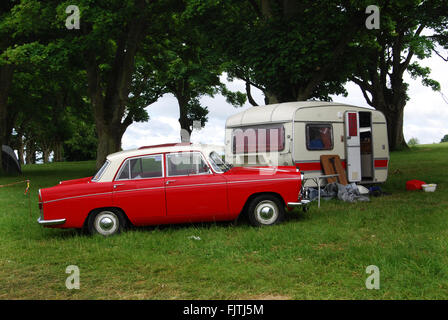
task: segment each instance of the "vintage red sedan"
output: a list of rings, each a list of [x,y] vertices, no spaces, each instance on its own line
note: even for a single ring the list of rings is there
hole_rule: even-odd
[[[301,206],[305,208],[309,201],[302,199],[301,192],[303,175],[294,167],[229,167],[213,146],[190,144],[166,144],[119,152],[109,155],[106,161],[94,177],[63,181],[57,186],[39,189],[39,205],[41,212],[38,223],[47,227],[72,228],[83,228],[92,233],[97,233],[106,236],[120,232],[128,225],[140,226],[179,223],[234,220],[241,214],[247,214],[251,223],[256,226],[273,225],[281,221],[287,207]]]

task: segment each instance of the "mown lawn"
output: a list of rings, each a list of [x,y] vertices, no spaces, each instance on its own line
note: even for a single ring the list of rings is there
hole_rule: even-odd
[[[448,299],[448,144],[422,145],[408,151],[392,153],[389,180],[382,188],[391,195],[371,199],[368,203],[350,204],[335,200],[324,202],[319,210],[315,203],[307,214],[299,210],[289,213],[288,220],[280,225],[268,228],[253,228],[243,221],[236,225],[220,223],[155,227],[134,230],[109,238],[85,236],[73,230],[44,229],[38,225],[37,188],[55,185],[58,181],[92,175],[94,162],[62,163],[25,166],[23,177],[0,177],[0,185],[24,179],[31,179],[31,200],[24,194],[25,184],[0,189],[0,299],[278,299]],[[435,193],[405,191],[405,182],[411,178],[439,184]],[[380,271],[380,290],[367,290],[365,284],[367,276],[366,267],[370,265],[377,265]],[[68,290],[64,284],[68,275],[65,271],[68,265],[77,265],[80,271],[80,289]]]

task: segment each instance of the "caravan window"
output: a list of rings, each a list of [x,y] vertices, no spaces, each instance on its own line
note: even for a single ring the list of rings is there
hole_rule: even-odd
[[[276,152],[284,150],[285,146],[285,131],[283,125],[270,125],[268,126],[259,126],[238,128],[233,130],[232,135],[232,144],[233,154],[267,152]]]
[[[331,124],[306,124],[306,144],[308,150],[329,150],[333,149],[333,132]]]

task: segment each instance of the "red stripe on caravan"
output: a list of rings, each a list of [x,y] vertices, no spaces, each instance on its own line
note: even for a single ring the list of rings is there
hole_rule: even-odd
[[[320,162],[305,162],[301,163],[296,163],[296,167],[299,168],[300,171],[322,171],[323,169]],[[345,161],[341,161],[343,168],[346,169],[346,161],[344,160]]]
[[[306,163],[296,163],[296,167],[299,168],[300,171],[321,171],[321,166],[320,162],[310,162]]]
[[[374,160],[374,164],[375,168],[380,168],[387,167],[388,165],[388,161],[387,159],[383,159],[381,160]]]

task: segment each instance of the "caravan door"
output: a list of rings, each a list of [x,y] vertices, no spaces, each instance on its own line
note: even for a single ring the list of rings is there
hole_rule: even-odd
[[[359,116],[358,112],[352,111],[347,111],[345,114],[345,136],[346,160],[346,164],[347,178],[349,182],[360,182],[362,177],[361,172],[361,158]]]

